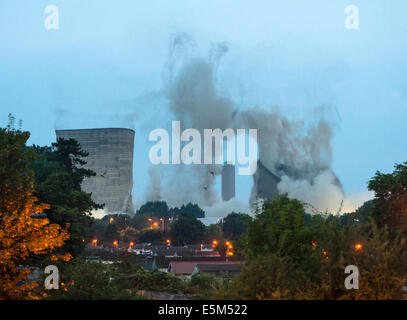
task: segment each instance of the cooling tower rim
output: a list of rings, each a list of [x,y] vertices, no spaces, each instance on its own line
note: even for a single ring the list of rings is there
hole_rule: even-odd
[[[95,128],[77,129],[56,129],[55,132],[69,132],[88,131],[97,131],[101,130],[108,131],[129,131],[133,133],[135,133],[135,130],[128,128],[122,128],[118,127],[114,128],[115,127],[111,127],[109,128]]]

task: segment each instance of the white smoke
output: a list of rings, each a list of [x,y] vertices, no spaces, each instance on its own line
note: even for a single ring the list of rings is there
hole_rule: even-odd
[[[181,121],[181,131],[187,128],[193,128],[203,133],[203,129],[225,129],[230,127],[235,103],[229,97],[221,95],[217,89],[215,67],[219,62],[222,56],[228,50],[227,43],[212,44],[209,61],[194,57],[186,59],[187,53],[194,45],[192,39],[184,34],[173,37],[170,43],[168,67],[165,82],[165,92],[168,99],[170,111],[176,120]],[[191,166],[179,165],[172,165],[170,169],[166,166],[165,173],[168,179],[163,190],[163,199],[167,200],[170,205],[181,205],[191,201],[199,204],[208,206],[212,205],[219,199],[214,189],[216,177],[221,171],[221,165],[195,165]]]
[[[162,198],[162,191],[161,182],[162,168],[159,166],[153,166],[155,167],[150,167],[148,171],[150,179],[149,184],[150,182],[147,192],[147,196],[145,197],[151,201],[160,201]]]
[[[328,212],[334,214],[353,212],[365,202],[373,197],[372,192],[365,192],[346,197],[336,184],[336,178],[331,171],[326,170],[315,176],[312,182],[305,180],[295,180],[287,176],[283,176],[280,183],[277,185],[279,193],[287,193],[289,197],[297,199],[307,204],[310,204],[317,212],[322,213]]]
[[[231,199],[227,201],[222,201],[220,200],[216,201],[213,205],[209,206],[202,206],[202,208],[205,212],[206,217],[223,217],[233,212],[238,213],[250,213],[251,209],[248,203],[243,202],[237,199]]]
[[[224,42],[211,45],[208,61],[190,54],[196,48],[192,38],[184,33],[173,37],[170,42],[168,63],[165,73],[165,84],[164,91],[168,101],[168,107],[175,119],[181,121],[181,129],[194,128],[202,133],[203,129],[249,128],[258,130],[259,159],[266,168],[280,175],[282,179],[277,188],[280,193],[287,193],[291,197],[309,203],[319,211],[342,212],[356,208],[361,203],[350,197],[346,198],[339,180],[331,169],[333,154],[331,143],[333,135],[332,120],[323,113],[330,107],[317,107],[318,117],[311,122],[303,120],[292,120],[283,115],[279,108],[265,109],[257,106],[239,111],[234,101],[219,89],[217,73],[221,59],[229,50],[228,44]],[[197,203],[206,210],[208,216],[223,216],[233,211],[250,212],[249,206],[238,201],[222,202],[214,190],[216,176],[220,174],[222,168],[218,165],[172,165],[167,167],[158,174],[150,174],[151,178],[150,199],[163,199],[171,206],[177,206],[190,202]]]

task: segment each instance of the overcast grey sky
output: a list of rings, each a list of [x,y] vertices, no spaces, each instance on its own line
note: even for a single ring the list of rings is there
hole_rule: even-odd
[[[135,157],[135,200],[141,201],[147,184],[148,152],[151,145],[147,140],[149,130],[170,116],[164,107],[165,103],[160,94],[163,87],[163,72],[167,61],[169,39],[173,34],[183,32],[190,34],[195,43],[194,55],[206,57],[212,42],[227,41],[230,49],[220,63],[218,75],[220,86],[242,109],[257,105],[264,107],[279,106],[286,116],[305,120],[315,107],[323,105],[329,106],[333,112],[335,134],[333,141],[333,168],[343,184],[347,195],[366,190],[366,182],[378,170],[386,172],[391,171],[394,163],[407,161],[407,135],[405,130],[407,117],[407,40],[407,2],[402,0],[385,1],[379,0],[287,0],[283,1],[259,0],[174,0],[129,1],[86,0],[1,0],[0,6],[0,125],[6,125],[9,111],[23,121],[23,128],[32,132],[30,143],[45,145],[55,140],[55,128],[126,126],[136,130]],[[359,30],[348,30],[344,27],[345,7],[352,4],[359,8]],[[59,30],[47,30],[44,26],[46,5],[56,5],[59,9]],[[249,196],[251,180],[238,180],[237,193],[239,198],[245,201]]]

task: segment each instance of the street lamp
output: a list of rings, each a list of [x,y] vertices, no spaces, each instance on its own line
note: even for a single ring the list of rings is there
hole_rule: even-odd
[[[112,223],[114,222],[114,218],[112,217],[110,217],[109,222]]]
[[[93,239],[92,242],[92,243],[96,248],[97,246],[98,239],[97,241],[97,239]]]
[[[363,249],[363,245],[360,243],[356,243],[354,247],[356,251],[361,251]]]
[[[113,244],[116,249],[118,246],[118,241],[115,240],[114,242],[113,240]]]

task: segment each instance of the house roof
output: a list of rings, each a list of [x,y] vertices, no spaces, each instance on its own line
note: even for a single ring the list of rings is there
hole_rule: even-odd
[[[221,264],[232,265],[238,264],[242,263],[240,261],[236,261],[224,262],[220,263],[219,261],[171,261],[168,268],[168,271],[176,275],[191,275],[196,265],[208,265],[212,264],[217,265]]]

